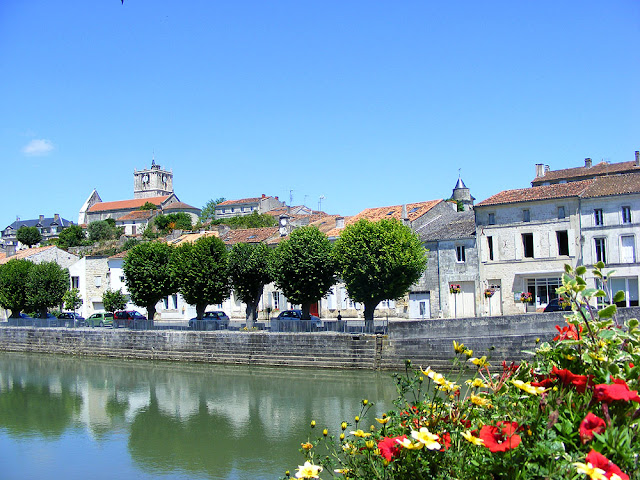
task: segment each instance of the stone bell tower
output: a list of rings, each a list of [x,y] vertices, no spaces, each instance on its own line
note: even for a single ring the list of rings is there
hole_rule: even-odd
[[[459,177],[455,187],[454,187],[451,198],[462,203],[465,210],[472,209],[475,199],[470,193],[469,189],[464,183],[460,177]]]
[[[172,195],[173,191],[173,176],[172,172],[161,168],[161,166],[156,164],[153,158],[150,169],[145,169],[140,171],[134,170],[134,199]]]

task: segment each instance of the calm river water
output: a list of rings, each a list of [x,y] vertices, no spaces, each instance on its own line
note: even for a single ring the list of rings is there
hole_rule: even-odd
[[[0,353],[0,478],[4,480],[43,479],[53,480],[242,479],[275,479],[301,464],[300,443],[319,434],[326,425],[332,433],[338,433],[341,420],[353,422],[363,397],[376,402],[364,426],[374,423],[373,417],[387,410],[396,396],[395,386],[389,372],[338,371],[123,361],[29,354]],[[313,418],[318,425],[313,432],[308,427]]]

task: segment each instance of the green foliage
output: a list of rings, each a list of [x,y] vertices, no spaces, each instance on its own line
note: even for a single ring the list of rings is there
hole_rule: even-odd
[[[327,237],[315,227],[306,226],[296,229],[291,234],[289,239],[281,242],[277,247],[274,262],[274,279],[277,286],[291,302],[302,306],[303,318],[309,318],[309,311],[310,305],[324,297],[336,281],[336,266],[332,252],[332,247]]]
[[[123,251],[127,251],[134,247],[135,246],[140,243],[140,240],[136,238],[129,238],[124,242],[121,250]]]
[[[339,470],[346,479],[457,479],[504,480],[625,478],[640,479],[638,460],[640,453],[640,381],[640,323],[635,318],[620,326],[614,315],[601,319],[591,304],[602,292],[587,287],[583,276],[587,269],[568,269],[557,292],[571,303],[573,310],[553,341],[539,344],[530,361],[491,366],[487,356],[478,358],[462,343],[452,342],[455,354],[451,374],[445,376],[430,369],[416,368],[407,360],[404,374],[394,374],[399,395],[394,407],[379,419],[367,418],[371,403],[364,399],[354,422],[344,421],[341,433],[327,431],[322,437],[304,444],[300,450],[308,463],[305,472],[322,469],[330,476]],[[610,279],[610,272],[602,272],[603,266],[595,266],[594,277]],[[594,466],[602,470],[587,474]]]
[[[61,304],[65,293],[69,287],[69,277],[68,270],[61,268],[56,262],[45,262],[33,265],[30,269],[27,278],[26,291],[27,303],[33,310],[42,314],[46,314],[47,308],[57,306]]]
[[[223,202],[226,200],[223,196],[219,198],[214,200],[214,199],[209,200],[201,210],[200,219],[203,222],[215,218],[215,208],[218,204]]]
[[[349,298],[365,304],[365,318],[372,321],[374,310],[380,301],[399,298],[407,292],[412,284],[418,280],[426,267],[426,252],[417,235],[398,221],[385,219],[375,222],[364,219],[346,227],[335,244],[333,253],[339,270],[339,274],[345,283]]]
[[[149,210],[155,210],[159,207],[158,206],[148,201],[146,203],[140,207],[139,208],[138,210],[144,210],[142,211]]]
[[[217,225],[222,224],[227,225],[232,229],[264,228],[269,227],[273,227],[277,225],[277,220],[274,216],[266,214],[260,214],[254,210],[250,215],[238,216],[211,221],[212,225]]]
[[[254,244],[239,243],[233,246],[229,256],[229,274],[232,285],[237,297],[247,305],[247,326],[251,328],[257,316],[257,307],[265,285],[273,280],[272,270],[273,266],[274,250],[261,243]]]
[[[86,235],[82,228],[78,225],[72,225],[60,231],[57,243],[58,247],[66,250],[71,247],[81,246],[85,244],[86,240]]]
[[[42,236],[37,227],[28,227],[24,226],[19,228],[16,234],[16,237],[19,242],[25,245],[28,245],[30,249],[32,246],[38,244],[42,240]]]
[[[165,214],[158,215],[154,219],[154,225],[164,234],[171,233],[174,229],[185,230],[191,230],[192,228],[191,218],[187,213],[181,212]]]
[[[12,259],[5,264],[0,266],[0,307],[7,309],[11,311],[10,317],[18,317],[20,312],[27,307],[26,285],[28,280],[29,272],[34,264],[28,260],[20,259]]]
[[[105,291],[102,296],[102,300],[104,307],[107,312],[114,312],[120,310],[125,310],[127,303],[127,296],[122,293],[121,289],[116,290],[118,291],[108,290]]]
[[[62,299],[64,306],[66,309],[75,311],[77,309],[84,303],[77,288],[73,288],[68,290],[64,294]]]
[[[87,231],[90,242],[96,242],[116,239],[121,233],[120,229],[116,229],[114,219],[109,219],[105,220],[100,220],[89,223],[87,227]]]
[[[226,247],[219,238],[211,236],[199,238],[194,244],[186,243],[177,248],[171,258],[170,269],[181,294],[188,303],[196,306],[197,318],[201,319],[208,304],[220,304],[229,296],[230,288],[227,271],[227,259],[228,255]]]
[[[147,240],[154,240],[160,237],[160,233],[154,230],[154,228],[150,225],[148,225],[143,232],[142,237]]]
[[[176,293],[178,289],[170,272],[169,263],[174,248],[163,242],[148,242],[137,245],[128,252],[123,264],[126,285],[133,303],[147,309],[149,319],[152,320],[156,311],[155,305],[166,296]]]

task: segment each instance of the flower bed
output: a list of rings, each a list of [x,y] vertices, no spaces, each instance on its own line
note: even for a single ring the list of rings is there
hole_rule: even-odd
[[[586,267],[567,268],[558,292],[570,300],[574,310],[551,343],[537,344],[528,361],[491,366],[489,357],[473,357],[473,352],[460,343],[454,342],[456,374],[447,377],[428,368],[416,368],[407,360],[404,374],[395,375],[399,395],[394,408],[382,417],[369,420],[367,416],[371,403],[364,399],[357,416],[350,422],[344,421],[337,433],[325,428],[317,439],[304,441],[301,450],[305,461],[294,473],[295,478],[405,479],[640,479],[639,452],[640,397],[638,393],[640,368],[640,329],[636,318],[618,326],[613,304],[597,312],[589,306],[590,301],[607,295],[603,290],[588,289],[582,277],[586,272]],[[604,265],[595,266],[594,275],[605,280]],[[621,291],[611,300],[621,301]]]

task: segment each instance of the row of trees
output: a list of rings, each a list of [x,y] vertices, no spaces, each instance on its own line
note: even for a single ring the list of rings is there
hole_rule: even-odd
[[[339,277],[344,282],[350,298],[365,305],[365,320],[372,322],[376,306],[383,300],[400,298],[417,281],[426,267],[426,252],[417,236],[409,228],[394,220],[383,220],[376,222],[361,220],[343,230],[340,238],[333,245],[325,235],[315,227],[303,227],[295,230],[273,250],[263,244],[236,244],[230,251],[217,237],[202,237],[192,244],[173,247],[165,243],[153,242],[139,244],[130,250],[123,265],[127,287],[133,303],[146,308],[150,319],[155,313],[155,305],[164,297],[179,292],[188,303],[196,306],[197,317],[201,319],[207,305],[223,303],[233,289],[239,299],[247,305],[246,317],[248,326],[252,326],[257,316],[258,304],[265,285],[273,282],[291,302],[302,306],[303,318],[309,318],[310,306],[327,295]]]

